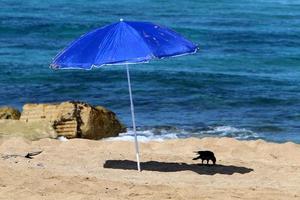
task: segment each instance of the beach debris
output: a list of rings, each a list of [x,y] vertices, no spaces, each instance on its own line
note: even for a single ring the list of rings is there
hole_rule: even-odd
[[[44,168],[45,167],[43,163],[39,163],[35,166],[42,168]]]
[[[125,128],[122,124],[118,119],[115,113],[105,108],[100,106],[94,107],[86,103],[71,101],[55,104],[24,104],[23,109],[20,120],[28,122],[35,121],[47,121],[51,123],[58,136],[63,136],[69,139],[74,138],[101,139],[101,138],[118,136],[118,134],[125,131]]]
[[[213,152],[211,151],[196,151],[194,152],[198,154],[198,156],[192,159],[194,160],[201,159],[202,161],[202,165],[203,163],[203,161],[206,160],[207,162],[207,164],[209,164],[209,160],[211,160],[215,166],[216,160],[216,159]]]
[[[4,106],[5,107],[0,107],[0,119],[4,119],[19,120],[21,115],[20,111],[17,109],[12,107]]]
[[[275,154],[270,154],[271,157],[275,159],[278,159],[278,156],[274,155]]]
[[[7,159],[12,158],[21,157],[29,159],[33,159],[33,156],[39,155],[39,154],[43,152],[44,151],[31,151],[33,152],[28,152],[28,153],[21,155],[23,154],[10,154],[2,155],[1,158],[6,160]]]
[[[32,157],[40,154],[41,153],[43,152],[41,151],[36,151],[34,152],[29,152],[25,155],[25,159],[26,158],[32,159]]]

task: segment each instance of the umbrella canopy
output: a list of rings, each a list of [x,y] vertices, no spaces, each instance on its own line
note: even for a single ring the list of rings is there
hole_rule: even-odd
[[[124,64],[131,64],[145,62],[155,58],[162,58],[194,53],[197,51],[197,46],[177,33],[167,28],[148,22],[134,22],[119,20],[121,21],[92,31],[85,34],[73,42],[65,49],[55,57],[51,65],[52,68],[61,68],[59,69],[71,68],[90,69],[93,67],[99,67],[103,65]]]
[[[94,67],[99,67],[105,65],[126,65],[132,118],[133,129],[135,137],[135,142],[137,165],[137,169],[141,171],[140,165],[138,139],[137,139],[133,101],[131,87],[130,76],[128,64],[134,64],[146,62],[152,59],[179,56],[194,53],[198,50],[197,46],[183,37],[179,34],[167,28],[148,22],[141,22],[123,21],[121,18],[120,22],[109,25],[92,31],[85,34],[73,42],[55,57],[50,66],[54,69],[91,69]]]

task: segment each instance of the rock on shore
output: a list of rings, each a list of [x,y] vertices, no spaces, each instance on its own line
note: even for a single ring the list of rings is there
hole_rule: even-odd
[[[21,115],[20,111],[14,108],[5,106],[4,107],[0,107],[0,119],[10,119],[17,120],[19,119]]]
[[[25,138],[32,139],[38,139],[46,137],[64,136],[68,138],[76,138],[99,139],[109,137],[118,136],[118,134],[125,131],[125,127],[121,123],[113,112],[103,107],[94,107],[86,103],[80,102],[73,102],[64,102],[57,104],[25,104],[23,107],[23,111],[21,114],[20,120],[12,120],[15,122],[9,122],[10,120],[2,120],[0,130],[0,135],[17,135],[19,136],[24,135]]]
[[[21,137],[25,138],[29,140],[35,140],[45,138],[57,138],[57,134],[55,130],[53,128],[50,122],[44,120],[38,121],[28,122],[17,120],[0,120],[0,135],[2,138],[17,137]]]

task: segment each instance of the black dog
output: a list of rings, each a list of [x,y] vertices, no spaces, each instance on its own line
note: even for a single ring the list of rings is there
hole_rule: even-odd
[[[211,160],[215,166],[216,160],[216,159],[213,152],[209,151],[196,151],[198,152],[194,152],[196,153],[200,156],[197,157],[192,159],[194,160],[201,159],[202,161],[202,163],[203,165],[203,161],[206,160],[207,162],[207,164],[209,164],[209,160]]]

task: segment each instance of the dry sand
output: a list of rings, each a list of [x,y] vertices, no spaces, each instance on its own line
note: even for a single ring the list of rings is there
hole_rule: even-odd
[[[282,144],[268,143],[262,140],[254,141],[239,141],[227,138],[215,138],[170,140],[163,142],[141,143],[141,157],[144,170],[140,173],[134,170],[135,166],[134,146],[132,142],[116,141],[95,141],[80,139],[74,139],[66,142],[50,139],[44,139],[33,142],[18,138],[0,140],[0,156],[11,154],[25,155],[29,151],[43,150],[43,152],[32,159],[21,157],[0,158],[0,199],[6,200],[13,199],[32,199],[36,200],[53,199],[59,200],[96,199],[152,199],[156,200],[167,199],[290,199],[300,199],[300,145],[289,143]],[[198,162],[191,160],[194,156],[193,151],[208,149],[214,151],[217,158],[217,166],[205,166],[197,165]]]

